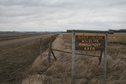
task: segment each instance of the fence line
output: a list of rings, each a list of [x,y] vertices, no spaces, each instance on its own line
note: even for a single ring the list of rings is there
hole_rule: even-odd
[[[51,50],[56,51],[67,53],[72,54],[72,52],[65,51],[54,49]],[[77,55],[84,55],[94,57],[101,57],[99,56],[93,55],[89,55],[85,54],[75,53]]]

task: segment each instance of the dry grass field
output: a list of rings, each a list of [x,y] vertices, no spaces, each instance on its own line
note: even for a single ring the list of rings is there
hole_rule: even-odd
[[[0,52],[0,84],[20,84],[22,79],[26,78],[27,77],[29,73],[29,69],[31,66],[31,65],[38,56],[40,53],[40,40],[33,40],[35,41],[31,41],[24,44],[12,47],[7,48],[5,49],[1,49]],[[48,44],[50,40],[50,37],[47,37],[43,39],[43,46],[42,50],[44,51],[48,48]],[[57,35],[55,35],[54,38],[55,39]]]
[[[45,34],[48,34],[46,33],[27,33],[23,32],[25,33],[22,32],[20,33],[0,33],[0,41],[10,40],[14,39],[25,38],[30,37],[37,36]]]
[[[47,62],[48,54],[48,50],[46,50],[42,55],[42,60],[40,60],[40,57],[37,58],[32,65],[29,72],[29,76],[23,80],[22,79],[22,84],[71,84],[71,58],[72,60],[71,54],[54,51],[55,56],[57,57],[57,61],[54,60],[53,56],[51,56],[51,61],[49,65]],[[116,33],[108,36],[107,59],[107,84],[125,84],[126,82],[126,37],[126,33]],[[98,65],[99,61],[97,57],[91,57],[84,55],[83,56],[77,55],[75,57],[75,80],[74,78],[75,84],[103,84],[103,61],[104,55],[103,53],[102,60],[102,61],[100,65]],[[71,34],[67,33],[65,34],[60,34],[53,43],[52,48],[71,52]],[[94,52],[96,51],[75,51],[78,53],[82,53],[94,56],[92,55],[100,55],[100,51]],[[94,34],[92,35],[96,35],[98,34]],[[89,34],[88,34],[87,35],[91,35]],[[81,35],[83,35],[82,33]],[[87,34],[83,34],[85,35]]]

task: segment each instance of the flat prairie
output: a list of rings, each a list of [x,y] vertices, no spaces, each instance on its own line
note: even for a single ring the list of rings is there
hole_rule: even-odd
[[[47,34],[48,33],[29,33],[21,32],[19,33],[0,33],[0,41],[10,40],[15,39],[25,38],[30,37],[42,35]]]
[[[57,61],[54,60],[53,56],[51,56],[51,60],[49,64],[47,60],[48,58],[48,48],[42,55],[42,61],[38,56],[30,68],[29,72],[29,76],[22,80],[22,84],[71,84],[71,76],[72,54],[70,54],[62,52],[53,51],[57,59]],[[107,55],[107,69],[106,84],[125,84],[126,82],[126,37],[126,33],[113,33],[115,34],[108,35]],[[74,51],[77,53],[86,54],[84,55],[75,55],[75,73],[74,80],[75,84],[103,84],[103,69],[104,61],[103,63],[104,55],[104,51],[103,54],[101,63],[99,66],[99,58],[97,57],[91,57],[87,56],[90,55],[94,56],[95,55],[100,56],[100,52],[102,51]],[[52,45],[52,48],[64,51],[70,52],[72,51],[71,46],[72,37],[71,33],[62,33],[56,38]],[[84,34],[80,33],[75,35],[96,35],[100,36],[101,35],[103,36],[104,34]]]
[[[20,84],[22,79],[26,78],[27,77],[29,73],[29,69],[36,58],[39,56],[40,52],[40,41],[39,39],[35,39],[33,42],[33,40],[29,42],[24,43],[20,45],[12,46],[8,47],[4,49],[0,49],[0,84]],[[47,37],[42,40],[43,42],[42,52],[43,51],[44,51],[48,48],[48,44],[50,40],[50,37]],[[54,35],[54,39],[55,39],[57,35]],[[27,36],[28,37],[29,37],[28,33]],[[19,36],[18,38],[20,38]],[[24,38],[23,36],[22,38]]]

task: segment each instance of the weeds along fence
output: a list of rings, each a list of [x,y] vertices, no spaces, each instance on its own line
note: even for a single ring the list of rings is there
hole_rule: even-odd
[[[72,52],[69,52],[64,50],[54,49],[52,48],[52,44],[53,36],[51,36],[49,45],[48,58],[48,65],[50,62],[51,54],[52,54],[56,62],[57,59],[54,52],[53,51],[61,52],[69,54],[72,54],[72,71],[71,76],[72,74],[71,79],[71,84],[74,84],[74,78],[75,68],[74,70],[75,66],[75,55],[79,55],[93,57],[98,57],[99,61],[99,64],[97,65],[100,65],[102,58],[102,54],[104,50],[104,79],[103,84],[106,84],[106,69],[107,53],[107,35],[109,34],[113,34],[112,32],[104,31],[90,31],[74,30],[69,30],[66,32],[72,32]],[[98,51],[100,51],[99,56],[98,54],[96,55],[91,55],[88,53],[93,52],[95,51],[95,53]],[[41,50],[42,48],[41,49],[42,45],[42,39],[40,39],[40,56],[42,60]],[[90,36],[84,35],[84,33],[96,33],[96,35],[92,35]],[[79,50],[83,51],[81,52],[86,51],[86,53],[85,54],[80,52],[78,53],[75,52],[75,50],[81,51]],[[99,36],[99,33],[102,33],[106,35],[104,36]],[[76,32],[76,36],[75,34]],[[77,34],[78,32],[78,36]]]

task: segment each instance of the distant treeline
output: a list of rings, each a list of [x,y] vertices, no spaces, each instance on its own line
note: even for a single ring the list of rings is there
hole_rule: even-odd
[[[113,31],[115,33],[126,33],[126,29],[122,29],[118,30],[109,29],[109,31]]]

